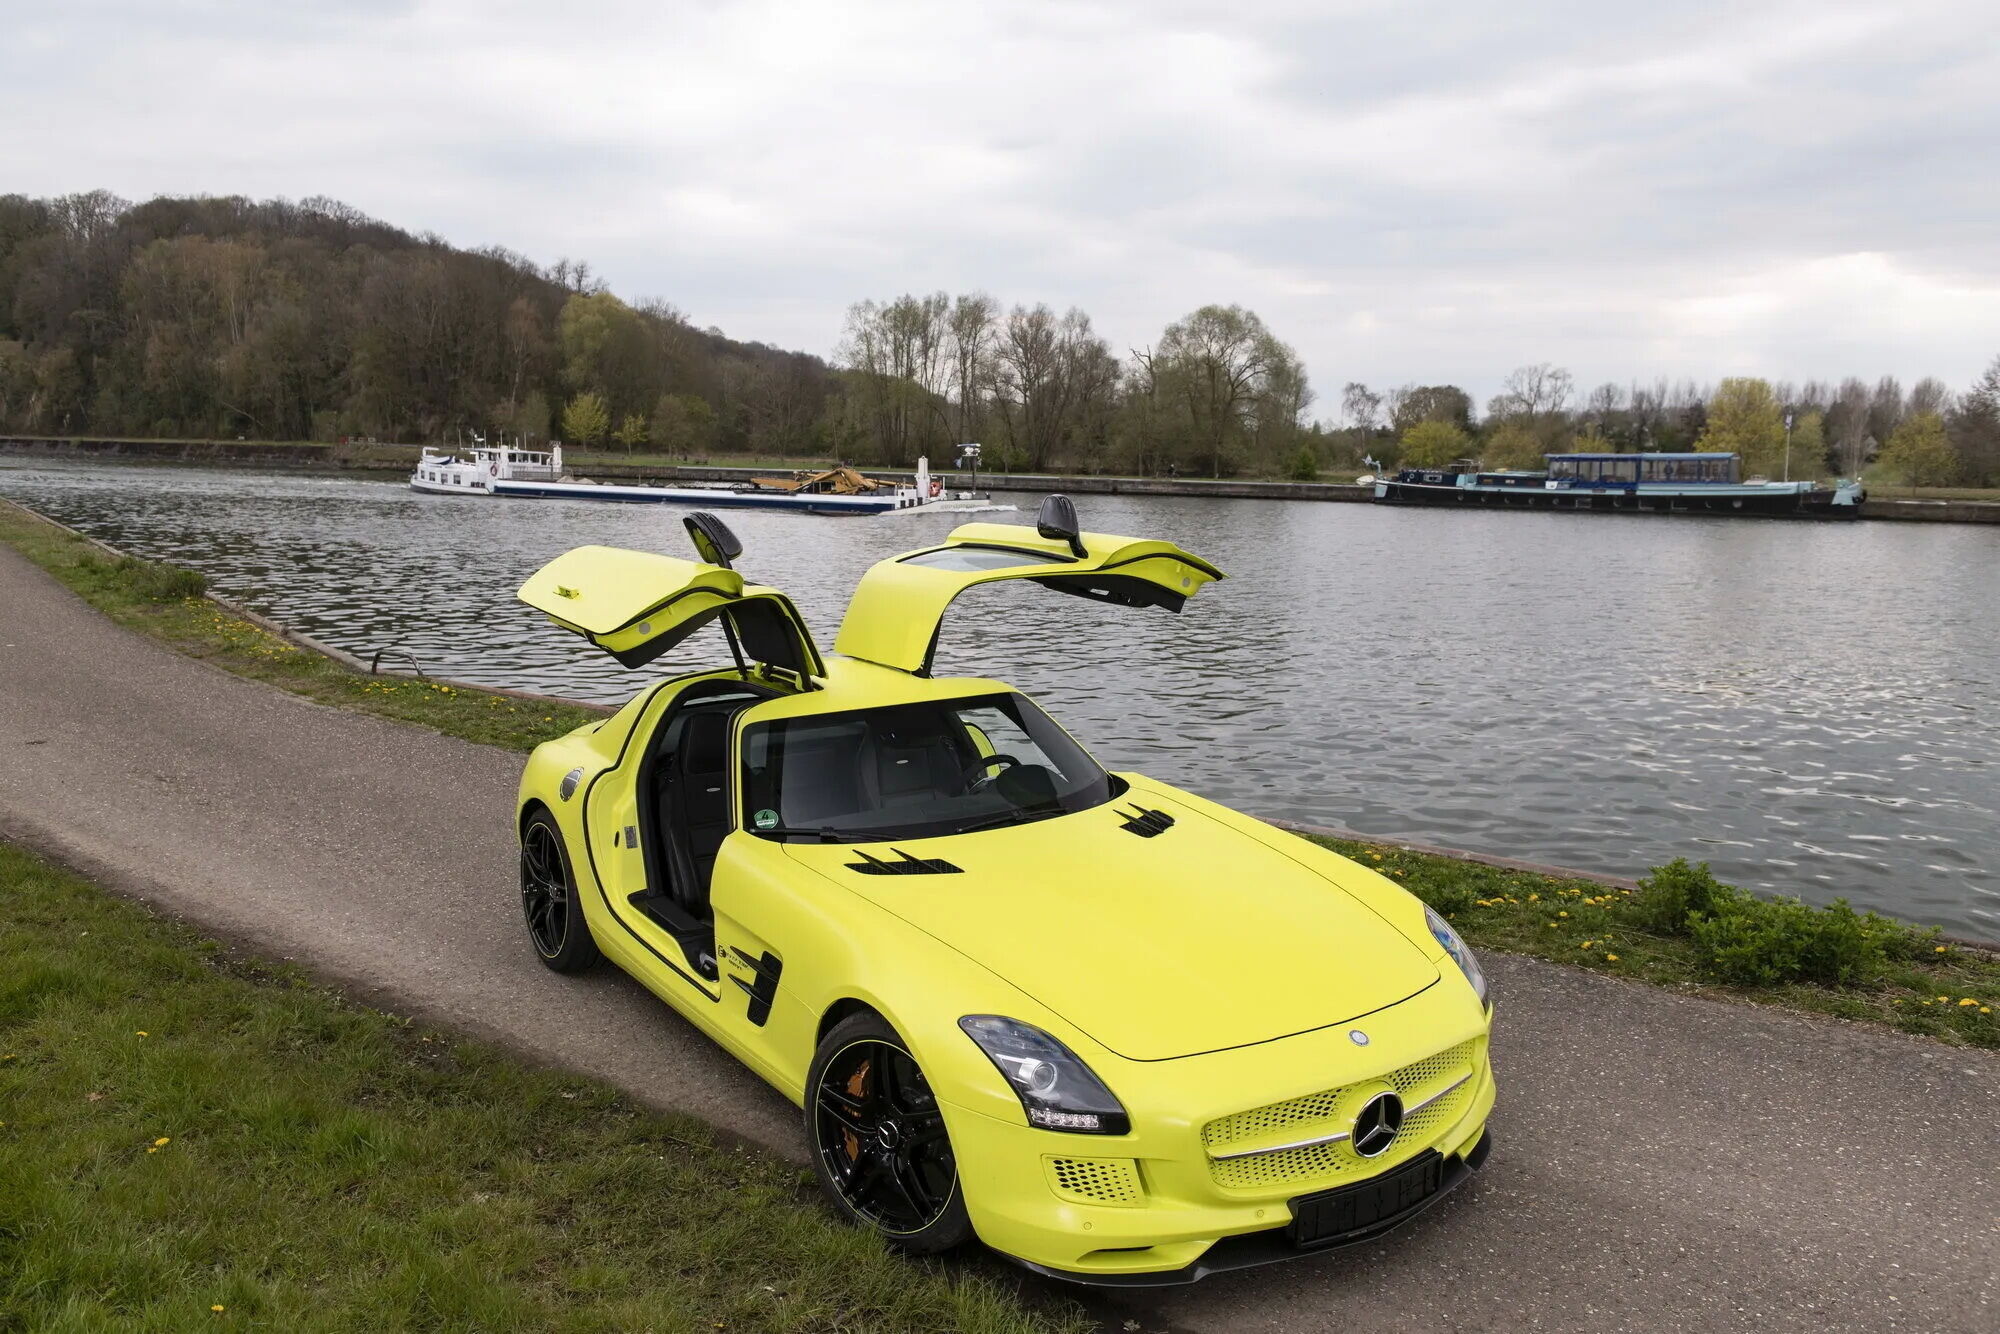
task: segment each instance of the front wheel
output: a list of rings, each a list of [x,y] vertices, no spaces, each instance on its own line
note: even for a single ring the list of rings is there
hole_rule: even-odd
[[[530,939],[541,962],[555,972],[579,973],[597,962],[601,955],[586,923],[561,835],[552,815],[538,810],[523,827],[520,856],[520,882],[523,912]]]
[[[838,1209],[849,1218],[880,1233],[893,1247],[911,1254],[935,1254],[957,1247],[972,1237],[948,1133],[936,1099],[915,1059],[891,1026],[878,1015],[856,1014],[838,1024],[820,1045],[808,1074],[805,1118],[816,1176]]]

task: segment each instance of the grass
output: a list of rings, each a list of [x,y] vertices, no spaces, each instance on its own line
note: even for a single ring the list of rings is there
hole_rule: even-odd
[[[1525,955],[1653,984],[1889,1026],[1960,1045],[2000,1049],[2000,956],[1941,942],[1930,932],[1871,916],[1854,915],[1882,946],[1847,982],[1724,982],[1720,977],[1741,975],[1741,950],[1664,923],[1656,895],[1410,851],[1389,845],[1314,836],[1314,841],[1392,877],[1445,916],[1475,948]],[[1838,909],[1794,909],[1785,901],[1756,900],[1783,929],[1799,916],[1812,923],[1838,927],[1844,922]],[[1784,954],[1758,940],[1760,957]],[[1651,881],[1658,885],[1673,869],[1664,867]]]
[[[711,1331],[870,1330],[1062,1331],[1087,1327],[1075,1307],[1031,1309],[990,1280],[957,1267],[906,1262],[816,1205],[804,1170],[721,1144],[696,1121],[648,1112],[596,1082],[527,1067],[495,1050],[371,1010],[165,922],[13,847],[0,847],[0,1328],[50,1332],[128,1329]]]
[[[0,537],[113,620],[232,673],[272,684],[314,700],[436,730],[474,742],[524,751],[602,715],[583,707],[531,701],[431,681],[361,673],[229,614],[201,596],[205,583],[198,573],[155,563],[115,558],[73,533],[22,508],[0,500]]]

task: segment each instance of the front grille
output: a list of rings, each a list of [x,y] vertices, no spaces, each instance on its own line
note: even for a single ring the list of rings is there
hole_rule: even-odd
[[[1134,1161],[1127,1159],[1104,1160],[1051,1157],[1046,1159],[1052,1186],[1058,1195],[1086,1204],[1122,1206],[1141,1203],[1143,1191]]]
[[[1416,1154],[1463,1115],[1475,1092],[1476,1081],[1471,1078],[1482,1058],[1483,1040],[1473,1039],[1370,1080],[1326,1090],[1216,1119],[1202,1128],[1213,1180],[1220,1186],[1238,1189],[1296,1185],[1351,1174],[1370,1175]],[[1396,1141],[1384,1155],[1364,1160],[1342,1141],[1285,1148],[1233,1158],[1222,1156],[1264,1143],[1282,1143],[1348,1131],[1357,1107],[1353,1091],[1386,1082],[1410,1108]]]

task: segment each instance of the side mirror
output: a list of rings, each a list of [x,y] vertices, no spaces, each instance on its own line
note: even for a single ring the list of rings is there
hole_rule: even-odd
[[[1045,538],[1066,540],[1074,556],[1081,559],[1087,556],[1087,550],[1080,538],[1080,526],[1074,504],[1067,495],[1053,494],[1046,497],[1039,507],[1036,524],[1038,535]]]
[[[685,516],[684,524],[697,553],[704,562],[727,569],[733,568],[732,561],[742,553],[743,548],[740,541],[718,516],[710,512],[698,511]]]

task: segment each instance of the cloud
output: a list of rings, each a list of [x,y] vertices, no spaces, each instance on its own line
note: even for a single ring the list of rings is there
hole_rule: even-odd
[[[1257,3],[1024,0],[984,5],[717,0],[705,4],[356,2],[303,6],[123,2],[17,8],[0,71],[36,129],[0,142],[0,187],[30,192],[333,194],[394,223],[539,257],[584,256],[625,296],[658,295],[737,336],[830,351],[849,301],[941,287],[1085,308],[1116,346],[1148,343],[1165,322],[1206,301],[1243,302],[1301,350],[1327,402],[1343,381],[1458,381],[1483,398],[1515,363],[1568,363],[1581,381],[1758,372],[1785,378],[1937,374],[1962,384],[2000,347],[2000,250],[1991,243],[2000,179],[2000,43],[1984,0],[1856,4],[1758,0],[1669,6]]]

